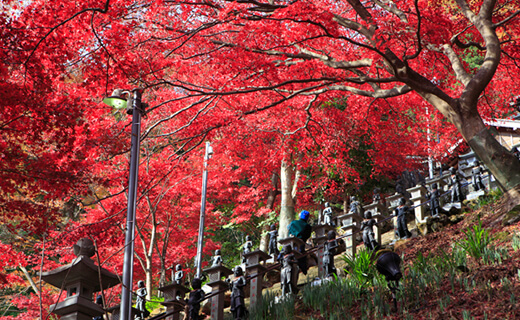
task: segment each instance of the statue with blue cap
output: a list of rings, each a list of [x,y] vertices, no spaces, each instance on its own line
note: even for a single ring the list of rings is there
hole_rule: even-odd
[[[306,243],[310,237],[312,232],[312,228],[308,221],[310,214],[308,211],[304,210],[299,213],[300,220],[295,220],[290,223],[288,227],[289,231],[289,235],[291,235],[302,240]],[[301,257],[303,258],[298,259],[298,265],[300,269],[304,275],[307,273],[307,269],[306,256]],[[305,253],[305,243],[299,248],[300,253]]]

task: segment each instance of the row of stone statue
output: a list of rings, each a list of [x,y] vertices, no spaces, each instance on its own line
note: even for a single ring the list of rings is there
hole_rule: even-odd
[[[268,252],[272,258],[280,263],[280,280],[282,295],[297,293],[298,272],[307,273],[307,257],[305,245],[313,230],[312,226],[308,222],[310,213],[304,209],[299,215],[300,219],[291,222],[288,228],[290,236],[301,240],[299,247],[294,247],[290,244],[285,244],[279,252],[278,231],[275,224],[270,226]],[[374,228],[377,224],[377,220],[372,217],[373,213],[370,209],[365,211],[354,195],[351,199],[349,214],[360,216],[359,230],[362,236],[363,243],[368,250],[377,250],[381,247],[374,235]],[[241,266],[236,266],[234,270],[234,278],[226,280],[231,291],[231,310],[234,319],[242,319],[246,317],[247,311],[244,301],[245,297],[244,288],[248,282]],[[329,278],[338,274],[334,264],[334,259],[341,242],[337,238],[334,230],[329,230],[326,235],[326,240],[323,245],[322,261],[324,278]],[[193,320],[198,319],[200,304],[205,298],[204,292],[201,288],[202,280],[194,279],[191,284],[193,289],[186,301],[185,319]],[[392,215],[396,218],[395,231],[397,238],[404,239],[411,237],[411,233],[408,229],[406,218],[411,209],[406,204],[406,198],[400,197]],[[450,189],[452,203],[463,201],[462,178],[452,167],[447,184]],[[431,216],[435,217],[439,215],[441,211],[440,199],[441,193],[437,183],[433,183],[425,196],[429,201]],[[329,202],[325,204],[319,224],[329,226],[335,229],[334,214]],[[477,161],[473,170],[472,182],[474,190],[486,189],[482,182],[482,169]],[[242,247],[242,263],[247,264],[246,256],[253,251],[253,243],[250,236],[246,236],[245,242]],[[222,265],[223,261],[220,250],[217,249],[211,260],[211,267],[217,267]],[[182,286],[184,277],[181,265],[177,265],[174,277],[174,283]],[[373,196],[373,203],[381,203],[382,199],[377,188]],[[139,297],[137,306],[141,306],[140,302]]]

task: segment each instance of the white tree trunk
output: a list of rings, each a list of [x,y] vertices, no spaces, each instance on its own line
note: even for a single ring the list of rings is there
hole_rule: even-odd
[[[279,235],[279,239],[283,239],[288,237],[288,227],[290,223],[294,218],[295,211],[294,206],[292,191],[293,191],[292,179],[293,171],[292,167],[284,159],[281,164],[281,172],[280,176],[281,188],[281,205],[280,214]]]

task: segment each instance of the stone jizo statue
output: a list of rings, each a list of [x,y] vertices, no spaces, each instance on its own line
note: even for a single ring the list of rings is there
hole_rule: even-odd
[[[351,198],[350,209],[350,213],[357,214],[355,215],[360,215],[362,211],[360,202],[359,202],[355,196],[352,196]]]
[[[441,209],[440,202],[440,190],[439,192],[437,183],[433,183],[431,187],[431,191],[426,194],[426,197],[429,199],[430,203],[429,202],[430,209],[430,213],[432,217],[438,217],[440,213]]]
[[[381,202],[380,190],[379,188],[375,188],[373,192],[373,203],[376,204],[380,204]]]
[[[331,207],[329,203],[327,201],[325,204],[325,207],[323,211],[323,223],[321,224],[334,226],[333,217],[333,212]]]
[[[231,281],[229,281],[231,293],[231,307],[230,309],[233,315],[233,320],[244,320],[247,315],[247,311],[244,299],[245,299],[244,287],[245,287],[247,283],[245,278],[241,267],[237,266],[234,271],[234,279]]]
[[[478,160],[476,160],[473,165],[472,174],[472,182],[474,190],[475,191],[485,190],[485,187],[482,181],[482,176],[483,170]]]
[[[397,218],[396,235],[397,233],[398,238],[403,239],[407,239],[411,237],[411,232],[408,230],[407,225],[406,216],[410,209],[407,205],[406,207],[406,202],[405,198],[400,198],[398,207],[395,209],[394,214]]]
[[[370,250],[378,250],[380,246],[378,242],[375,239],[375,235],[373,229],[373,228],[376,224],[376,220],[372,218],[372,212],[367,210],[364,214],[364,219],[361,224],[362,237],[365,247]]]
[[[282,251],[281,256],[281,263],[282,267],[281,274],[281,280],[282,296],[291,293],[296,293],[295,287],[297,286],[293,282],[293,273],[298,271],[295,270],[297,262],[292,251],[292,245],[285,245]]]
[[[324,245],[324,253],[323,260],[325,277],[332,277],[335,273],[337,276],[337,271],[335,267],[334,261],[334,257],[336,252],[336,248],[338,248],[338,243],[336,239],[336,235],[335,231],[331,230],[327,233],[327,240]]]
[[[146,305],[146,300],[147,290],[146,290],[144,281],[140,280],[138,283],[138,289],[136,292],[137,297],[136,302],[135,308],[138,310],[136,317],[136,319],[141,320],[143,320],[147,318],[150,314],[150,313],[146,308],[145,303]]]
[[[179,285],[183,285],[184,273],[182,269],[182,265],[181,264],[177,264],[175,268],[176,270],[174,278],[174,282]]]
[[[449,180],[448,185],[451,189],[451,203],[460,202],[464,200],[462,192],[461,181],[461,179],[455,168],[450,168],[450,170],[451,176]]]
[[[187,300],[188,310],[188,320],[199,320],[200,304],[204,300],[205,296],[204,291],[201,289],[202,285],[202,280],[198,278],[192,279],[192,286],[193,290],[190,292],[188,302]]]
[[[212,258],[212,263],[211,267],[214,267],[222,265],[223,261],[221,256],[221,252],[220,249],[216,249],[215,252],[214,256]]]
[[[248,234],[248,236],[246,236],[246,241],[243,246],[243,255],[250,253],[251,251],[252,253],[253,244],[251,240],[251,238]],[[246,263],[246,261],[247,259],[243,256],[242,261],[242,263]]]
[[[268,253],[275,258],[278,256],[279,252],[278,248],[277,241],[278,232],[275,224],[270,225],[269,238],[269,242]]]

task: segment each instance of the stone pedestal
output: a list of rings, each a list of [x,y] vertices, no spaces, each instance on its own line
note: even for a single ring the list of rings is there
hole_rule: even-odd
[[[371,211],[373,215],[379,214],[382,215],[387,215],[388,211],[387,207],[384,204],[380,203],[371,203],[364,206],[363,207],[364,211]]]
[[[355,257],[357,244],[356,235],[361,230],[355,225],[353,224],[349,226],[344,226],[340,228],[345,231],[344,237],[346,246],[346,254],[348,254],[352,257]]]
[[[263,274],[267,268],[260,262],[270,259],[270,255],[261,250],[257,250],[243,255],[247,260],[247,265],[246,270],[248,275],[253,278],[250,281],[250,308],[254,308],[256,305],[260,305],[262,301],[263,278]]]
[[[416,223],[422,223],[426,222],[426,204],[422,204],[426,201],[426,194],[428,191],[424,186],[420,185],[407,189],[408,192],[410,192],[411,196],[410,200],[413,202]]]
[[[298,238],[294,237],[283,238],[277,241],[282,245],[282,253],[283,251],[283,247],[286,245],[290,244],[292,248],[292,252],[294,256],[295,259],[298,259],[302,257],[302,253],[300,252],[300,248],[305,245],[304,241]],[[297,264],[295,264],[294,267],[294,271],[292,274],[292,281],[295,285],[295,288],[298,282],[299,274],[299,268]]]
[[[294,237],[287,237],[289,238],[279,239],[278,242],[282,247],[282,251],[284,246],[290,244],[291,246],[296,259],[300,258],[301,257],[301,253],[300,248],[304,246],[305,242],[302,240],[298,238]]]
[[[343,236],[345,240],[346,248],[346,253],[350,255],[351,257],[355,257],[357,244],[356,235],[360,230],[358,226],[361,222],[362,218],[357,215],[352,213],[347,213],[349,214],[339,216],[338,221],[342,229],[345,233]]]
[[[93,294],[102,290],[119,284],[118,276],[103,268],[96,265],[90,258],[94,253],[93,244],[89,239],[81,239],[74,248],[75,252],[78,256],[73,262],[69,264],[50,271],[41,273],[42,280],[58,288],[62,288],[66,291],[66,296],[64,300],[55,304],[50,306],[50,311],[60,316],[64,320],[90,320],[94,317],[103,315],[104,311],[99,305],[93,302]]]
[[[335,227],[328,225],[317,225],[312,228],[316,237],[312,238],[314,245],[318,248],[317,252],[318,264],[318,275],[321,279],[325,274],[323,261],[324,251],[324,244],[327,240],[327,233],[331,230],[335,230]]]
[[[221,265],[204,269],[204,272],[209,275],[209,283],[206,284],[212,288],[212,294],[219,293],[211,297],[211,320],[224,320],[224,299],[225,293],[223,289],[229,288],[229,284],[221,279],[226,278],[233,273],[231,270]]]
[[[182,285],[174,283],[157,289],[164,293],[164,300],[161,304],[166,307],[166,314],[168,314],[165,319],[168,320],[179,320],[180,318],[179,312],[184,310],[186,304],[184,300],[185,296],[190,290],[190,289]]]

